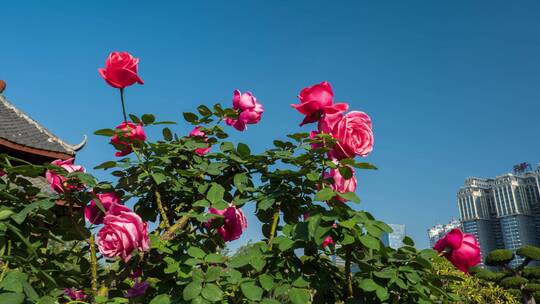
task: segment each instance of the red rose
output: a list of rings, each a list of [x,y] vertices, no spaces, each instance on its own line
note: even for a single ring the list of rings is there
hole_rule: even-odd
[[[230,203],[228,208],[222,210],[218,210],[214,208],[209,208],[209,213],[220,215],[224,217],[224,225],[217,229],[218,233],[220,234],[224,241],[230,241],[238,239],[247,227],[247,220],[241,208],[237,208],[234,204]]]
[[[470,234],[464,234],[460,229],[453,229],[436,243],[433,248],[440,253],[442,252],[447,259],[457,268],[467,274],[469,268],[478,264],[481,260],[479,245],[474,235]]]
[[[138,66],[139,59],[134,57],[127,52],[112,52],[107,59],[105,64],[105,68],[99,68],[98,71],[107,83],[113,87],[122,89],[135,83],[144,84],[143,80],[137,75]]]

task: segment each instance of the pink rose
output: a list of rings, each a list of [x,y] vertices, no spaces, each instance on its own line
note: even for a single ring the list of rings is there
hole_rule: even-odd
[[[189,137],[201,137],[206,142],[208,142],[208,137],[207,139],[206,134],[204,131],[200,131],[200,127],[196,127],[189,133]],[[195,153],[201,156],[203,156],[207,154],[211,149],[210,145],[206,148],[197,148],[195,149]]]
[[[118,256],[126,262],[130,259],[134,250],[147,251],[150,247],[148,234],[147,223],[142,221],[139,215],[130,211],[121,211],[116,214],[108,213],[104,218],[104,225],[97,235],[97,244],[102,255],[108,258],[113,258]]]
[[[110,141],[119,151],[115,153],[115,156],[119,157],[127,155],[134,151],[133,150],[131,144],[138,144],[145,141],[147,137],[141,124],[135,124],[131,122],[123,122],[117,126],[116,129],[117,134],[111,137]]]
[[[329,133],[338,141],[330,152],[330,156],[337,159],[352,158],[357,155],[364,157],[368,155],[373,150],[374,138],[372,128],[372,123],[370,118],[366,113],[357,111],[352,111],[344,115],[340,114],[334,115],[330,115],[321,120],[320,129],[324,132]]]
[[[127,52],[112,52],[107,59],[105,63],[105,69],[99,68],[98,70],[100,74],[108,84],[115,88],[119,88],[121,89],[134,84],[135,83],[144,84],[143,80],[137,74],[139,59],[134,57]]]
[[[82,290],[78,290],[73,288],[65,288],[64,291],[64,295],[74,301],[80,301],[85,300],[87,296],[86,295]]]
[[[226,118],[225,123],[232,126],[238,130],[243,131],[247,128],[247,124],[256,124],[261,120],[262,114],[264,111],[262,104],[258,103],[256,97],[250,92],[246,92],[242,94],[239,90],[235,90],[233,94],[233,108],[239,112],[239,117],[236,119]]]
[[[66,190],[70,190],[77,189],[77,187],[73,185],[68,185],[67,178],[59,174],[53,170],[47,170],[45,176],[48,182],[51,186],[52,190],[58,193],[62,193]],[[84,167],[73,164],[74,158],[69,158],[71,159],[65,160],[58,159],[50,163],[53,165],[55,165],[64,169],[69,173],[76,172],[85,172]]]
[[[344,103],[333,103],[333,99],[334,95],[331,86],[328,82],[325,81],[318,84],[303,89],[298,96],[300,103],[290,105],[302,114],[306,115],[306,116],[300,125],[301,125],[318,121],[323,115],[340,113],[348,110],[348,104]]]
[[[346,180],[340,173],[339,169],[332,169],[325,174],[325,178],[332,178],[333,180],[331,187],[333,190],[339,193],[355,192],[357,185],[357,180],[354,174],[354,169],[350,167],[346,167],[352,171],[352,177]],[[344,198],[337,196],[334,198],[342,202],[347,202]]]
[[[209,208],[209,213],[220,215],[224,217],[224,225],[218,228],[218,233],[220,234],[224,241],[230,241],[238,239],[247,227],[247,220],[242,210],[231,203],[230,203],[228,208],[222,210],[218,210],[214,208]]]
[[[6,175],[5,171],[1,170],[0,171],[0,177],[4,176],[5,175]]]
[[[85,208],[85,216],[88,221],[92,224],[98,225],[103,223],[104,215],[108,214],[118,215],[121,211],[131,211],[129,208],[121,204],[120,200],[115,193],[99,193],[95,195],[100,201],[107,213],[105,214],[101,211],[93,199]]]
[[[454,229],[437,241],[433,248],[440,253],[442,252],[447,259],[458,269],[467,274],[469,268],[478,264],[481,260],[479,245],[474,235],[470,234],[464,234],[460,229]]]

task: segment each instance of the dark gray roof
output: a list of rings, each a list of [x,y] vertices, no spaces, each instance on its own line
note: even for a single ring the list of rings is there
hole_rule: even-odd
[[[72,145],[66,143],[28,116],[8,102],[3,95],[0,94],[0,138],[21,145],[42,150],[57,152],[73,155],[84,146],[86,140],[86,136],[80,144]]]

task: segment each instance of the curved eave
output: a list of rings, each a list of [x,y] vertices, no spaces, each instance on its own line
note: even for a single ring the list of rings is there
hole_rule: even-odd
[[[0,138],[0,146],[3,146],[7,148],[35,155],[56,159],[60,159],[65,160],[74,157],[74,155],[53,151],[44,150],[26,146],[6,140],[7,139]]]

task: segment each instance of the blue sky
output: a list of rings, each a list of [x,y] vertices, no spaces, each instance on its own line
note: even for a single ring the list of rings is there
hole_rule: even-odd
[[[78,162],[90,168],[112,157],[113,151],[104,138],[91,135],[97,129],[114,126],[121,120],[118,92],[106,85],[97,72],[110,51],[126,50],[141,58],[140,73],[146,85],[128,88],[126,97],[128,113],[155,113],[160,120],[181,120],[181,113],[195,108],[197,104],[229,103],[234,89],[251,90],[266,107],[262,122],[242,134],[230,129],[234,139],[248,143],[257,151],[270,146],[272,139],[291,132],[310,131],[312,127],[297,127],[302,118],[290,105],[303,87],[326,80],[333,84],[336,100],[350,103],[352,109],[366,111],[374,120],[375,150],[366,160],[377,165],[380,171],[358,171],[360,206],[386,222],[405,224],[408,232],[421,248],[428,245],[426,231],[431,225],[457,217],[456,192],[468,176],[492,176],[507,172],[519,161],[540,162],[539,120],[540,42],[540,3],[533,1],[376,1],[261,1],[87,1],[20,1],[2,5],[2,22],[0,56],[0,78],[8,81],[5,96],[17,106],[68,142],[77,143],[85,133],[90,137],[87,147],[78,155]],[[250,215],[250,229],[233,247],[250,239],[258,239],[258,227]],[[188,133],[190,126],[181,123],[173,128],[178,134]]]

